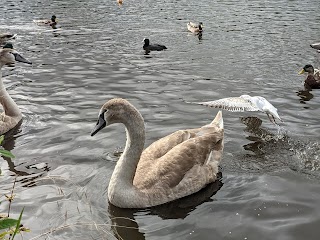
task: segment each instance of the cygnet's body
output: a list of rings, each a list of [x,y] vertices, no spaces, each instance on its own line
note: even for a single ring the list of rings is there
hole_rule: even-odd
[[[169,202],[189,195],[198,191],[217,179],[218,167],[223,151],[223,124],[222,113],[218,112],[216,118],[209,124],[200,128],[180,130],[160,139],[152,144],[144,150],[145,134],[144,120],[138,110],[126,100],[118,98],[110,100],[104,104],[100,111],[97,125],[92,132],[92,136],[106,126],[115,123],[121,123],[125,125],[127,136],[126,146],[123,153],[117,163],[111,178],[108,189],[108,199],[113,205],[124,208],[141,208],[154,206]]]

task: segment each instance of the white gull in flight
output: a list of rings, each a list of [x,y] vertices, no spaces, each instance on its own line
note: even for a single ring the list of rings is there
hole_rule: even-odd
[[[277,125],[275,118],[279,119],[282,123],[283,122],[277,112],[277,109],[269,102],[263,97],[259,96],[254,96],[252,97],[248,95],[242,95],[239,97],[230,97],[217,100],[213,101],[203,102],[194,102],[192,103],[210,107],[223,109],[234,112],[257,111],[265,112],[269,118],[269,119],[272,123]]]

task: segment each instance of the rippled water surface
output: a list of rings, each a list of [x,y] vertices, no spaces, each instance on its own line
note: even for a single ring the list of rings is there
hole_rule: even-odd
[[[320,90],[309,92],[303,90],[304,77],[296,74],[306,64],[320,65],[320,55],[308,45],[320,40],[319,0],[224,1],[126,0],[120,8],[116,1],[94,0],[37,1],[33,0],[2,1],[0,12],[0,32],[16,32],[19,37],[13,42],[16,49],[34,63],[30,66],[16,64],[15,68],[4,67],[2,72],[6,88],[23,112],[23,123],[6,134],[3,146],[15,155],[16,159],[1,159],[1,200],[10,192],[16,175],[15,198],[11,210],[11,217],[17,217],[24,206],[23,224],[32,231],[24,234],[24,239],[209,239],[319,239],[320,229],[320,138]],[[270,123],[265,113],[239,113],[223,112],[225,129],[225,149],[221,168],[222,178],[196,194],[181,200],[151,209],[133,210],[119,209],[108,204],[106,192],[108,183],[117,159],[125,144],[125,132],[123,126],[113,126],[90,138],[100,106],[107,100],[114,97],[125,97],[140,110],[146,122],[147,144],[178,129],[197,127],[208,123],[218,111],[185,103],[191,101],[207,101],[241,94],[260,95],[270,100],[277,108],[284,121],[280,129]],[[168,50],[144,55],[142,41],[144,37],[167,46]],[[204,22],[204,30],[202,40],[186,31],[186,23],[191,20]],[[52,14],[57,15],[59,28],[55,30],[33,24],[32,19],[50,18]],[[8,210],[7,201],[1,201],[0,213]]]

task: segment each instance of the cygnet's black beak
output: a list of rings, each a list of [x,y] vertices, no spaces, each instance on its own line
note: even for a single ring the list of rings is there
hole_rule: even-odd
[[[104,118],[104,113],[101,113],[99,116],[99,118],[95,127],[92,131],[91,134],[91,136],[93,136],[98,132],[105,127],[106,127],[106,122]]]
[[[24,63],[31,64],[33,63],[29,61],[20,55],[20,54],[16,52],[12,54],[14,55],[16,61],[23,62]]]

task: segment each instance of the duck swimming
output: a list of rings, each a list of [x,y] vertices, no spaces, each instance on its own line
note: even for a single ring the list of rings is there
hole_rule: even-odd
[[[47,25],[53,27],[55,27],[57,23],[56,20],[56,16],[54,15],[51,18],[51,19],[34,20],[32,21],[35,23],[38,25]]]
[[[19,108],[12,98],[11,98],[4,85],[1,76],[0,72],[0,102],[4,110],[4,112],[0,116],[0,135],[5,133],[16,126],[22,118],[21,112]],[[23,63],[32,64],[32,63],[21,56],[18,52],[14,50],[12,44],[8,42],[0,51],[0,70],[4,65],[13,66],[16,61],[23,62]]]
[[[315,69],[311,64],[308,64],[303,67],[303,69],[297,74],[302,74],[307,73],[307,77],[305,80],[305,88],[310,89],[319,89],[320,87],[320,71],[319,69]]]
[[[123,208],[142,208],[154,206],[166,203],[192,194],[199,191],[207,185],[217,179],[218,168],[223,152],[223,138],[224,134],[222,114],[220,110],[212,122],[200,128],[180,130],[158,140],[144,150],[145,138],[145,127],[143,117],[136,108],[125,99],[115,98],[106,102],[100,110],[97,123],[91,134],[92,137],[98,132],[105,127],[115,123],[123,123],[126,129],[126,145],[123,153],[117,162],[109,183],[108,192],[108,198],[111,204]]]
[[[187,27],[188,31],[189,31],[193,33],[201,33],[203,30],[203,26],[202,22],[198,22],[200,23],[198,24],[192,22],[188,22],[190,23],[187,23]]]
[[[269,119],[273,124],[277,125],[276,121],[274,120],[276,119],[280,120],[282,123],[282,120],[279,115],[278,116],[277,110],[272,104],[263,97],[259,96],[254,96],[252,97],[248,95],[242,95],[239,97],[233,97],[223,98],[218,100],[206,102],[194,102],[194,104],[197,104],[206,106],[210,107],[223,109],[234,112],[255,111],[260,111],[266,113]]]
[[[149,39],[144,38],[146,39],[142,40],[144,41],[143,49],[147,52],[145,53],[149,53],[151,51],[161,51],[167,49],[167,47],[163,45],[157,44],[150,44],[150,43]]]

